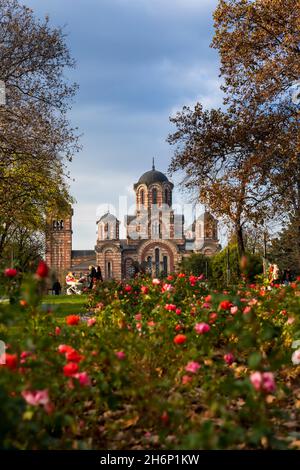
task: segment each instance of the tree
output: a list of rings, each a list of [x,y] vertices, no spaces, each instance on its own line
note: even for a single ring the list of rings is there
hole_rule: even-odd
[[[21,5],[15,0],[2,0],[0,8],[0,76],[6,87],[6,104],[0,107],[0,254],[15,227],[23,227],[32,231],[44,229],[46,211],[52,210],[65,212],[71,200],[65,178],[67,174],[66,163],[78,149],[78,139],[68,121],[66,114],[77,86],[68,83],[64,76],[65,69],[75,65],[69,54],[62,29],[50,27],[48,17],[43,21],[37,20],[30,9]]]
[[[260,144],[269,130],[262,125],[258,125],[257,116],[253,113],[235,115],[219,109],[205,110],[199,102],[193,110],[185,106],[181,113],[177,113],[175,117],[170,118],[171,122],[176,125],[177,131],[170,135],[168,139],[169,143],[177,146],[169,169],[173,171],[184,170],[186,175],[182,183],[187,189],[194,190],[202,203],[206,204],[217,217],[223,217],[233,227],[236,237],[240,256],[245,253],[243,231],[248,223],[262,224],[264,220],[272,215],[272,208],[269,202],[273,193],[271,183],[265,176],[261,161]]]
[[[278,236],[272,239],[271,245],[269,249],[269,257],[271,261],[276,262],[282,271],[285,269],[290,269],[298,274],[300,273],[299,267],[300,263],[299,256],[299,252],[297,242],[297,224],[295,220],[291,220],[290,223],[285,226],[278,235]]]
[[[219,288],[223,288],[228,282],[232,285],[240,283],[241,276],[237,245],[232,243],[214,256],[211,261],[211,273],[210,282]],[[263,272],[262,259],[260,255],[246,252],[247,264],[243,272],[249,282],[255,281],[255,277]],[[229,267],[229,273],[227,272]]]
[[[225,81],[224,87],[227,97],[227,101],[239,107],[250,105],[254,107],[282,100],[294,81],[299,80],[300,74],[300,0],[219,0],[218,6],[214,13],[214,20],[215,34],[212,44],[220,53],[221,65],[221,73]]]
[[[203,274],[209,278],[210,276],[210,258],[209,258],[204,255],[200,253],[192,253],[192,254],[186,257],[184,257],[180,266],[180,270],[188,274],[192,274],[198,276],[202,275]]]
[[[27,228],[21,227],[14,227],[14,230],[12,230],[9,238],[9,242],[6,244],[2,254],[2,261],[5,261],[6,266],[10,263],[17,267],[21,271],[25,272],[35,270],[37,264],[44,254],[44,247],[45,243],[43,234],[41,233],[31,231]]]
[[[272,183],[275,199],[273,204],[278,207],[285,216],[283,220],[286,224],[291,216],[296,228],[294,235],[297,241],[297,257],[300,270],[300,146],[299,123],[299,106],[292,98],[293,91],[291,87],[300,78],[300,0],[220,0],[214,15],[215,25],[215,34],[212,45],[219,51],[221,62],[221,74],[224,80],[223,90],[226,94],[225,103],[229,106],[230,112],[240,114],[250,109],[261,115],[265,121],[269,123],[269,135],[261,143],[261,162],[262,172]]]

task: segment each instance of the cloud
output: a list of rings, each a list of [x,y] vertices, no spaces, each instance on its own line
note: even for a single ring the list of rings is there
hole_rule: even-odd
[[[218,0],[42,0],[21,0],[27,5],[33,8],[37,15],[42,16],[49,12],[51,24],[66,25],[67,42],[77,62],[77,70],[65,72],[67,77],[79,83],[80,88],[70,116],[73,125],[78,127],[83,134],[82,141],[83,149],[68,168],[76,182],[71,182],[71,190],[77,201],[74,217],[74,248],[93,248],[95,241],[95,224],[97,207],[102,204],[117,204],[119,195],[132,196],[132,186],[143,172],[151,168],[152,157],[156,157],[156,166],[162,171],[167,172],[173,149],[165,142],[168,134],[174,130],[169,122],[169,116],[182,109],[184,105],[194,105],[198,100],[206,107],[216,107],[222,105],[222,95],[219,89],[219,61],[216,52],[209,47],[213,33],[212,14]],[[176,189],[176,199],[183,200],[187,197]],[[176,175],[175,182],[181,179]]]

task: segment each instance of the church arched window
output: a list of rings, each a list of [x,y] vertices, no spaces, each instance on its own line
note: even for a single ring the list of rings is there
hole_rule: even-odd
[[[52,223],[52,229],[55,230],[63,230],[64,228],[64,222],[61,218],[61,220],[53,220]]]
[[[147,271],[148,273],[152,273],[152,256],[148,256],[147,259]]]
[[[105,237],[106,239],[110,239],[110,228],[108,223],[105,223],[104,230],[106,235]]]
[[[168,189],[165,189],[165,199],[164,197],[165,201],[164,200],[165,204],[169,204],[169,193]]]
[[[157,189],[155,188],[153,188],[152,193],[152,204],[156,205],[157,203]]]
[[[160,268],[160,252],[159,248],[155,248],[155,274],[157,278],[159,276]]]
[[[140,192],[140,201],[141,205],[144,205],[145,201],[145,194],[143,188]]]
[[[163,256],[163,272],[165,276],[168,274],[168,258],[167,256]]]

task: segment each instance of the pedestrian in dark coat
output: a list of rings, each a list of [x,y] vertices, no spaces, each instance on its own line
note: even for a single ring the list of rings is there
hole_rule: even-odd
[[[90,271],[89,274],[90,281],[89,288],[92,289],[94,282],[95,281],[97,277],[97,273],[95,267],[93,266],[89,266]]]
[[[96,277],[97,281],[101,281],[102,283],[103,279],[102,274],[100,266],[98,266],[97,269],[96,273]]]
[[[55,295],[60,295],[61,291],[61,285],[59,281],[57,280],[56,280],[53,285],[52,289]]]

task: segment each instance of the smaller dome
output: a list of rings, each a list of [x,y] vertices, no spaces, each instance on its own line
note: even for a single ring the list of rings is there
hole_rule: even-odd
[[[116,216],[115,216],[112,214],[108,212],[106,213],[99,219],[97,223],[102,222],[116,222],[117,220]]]

